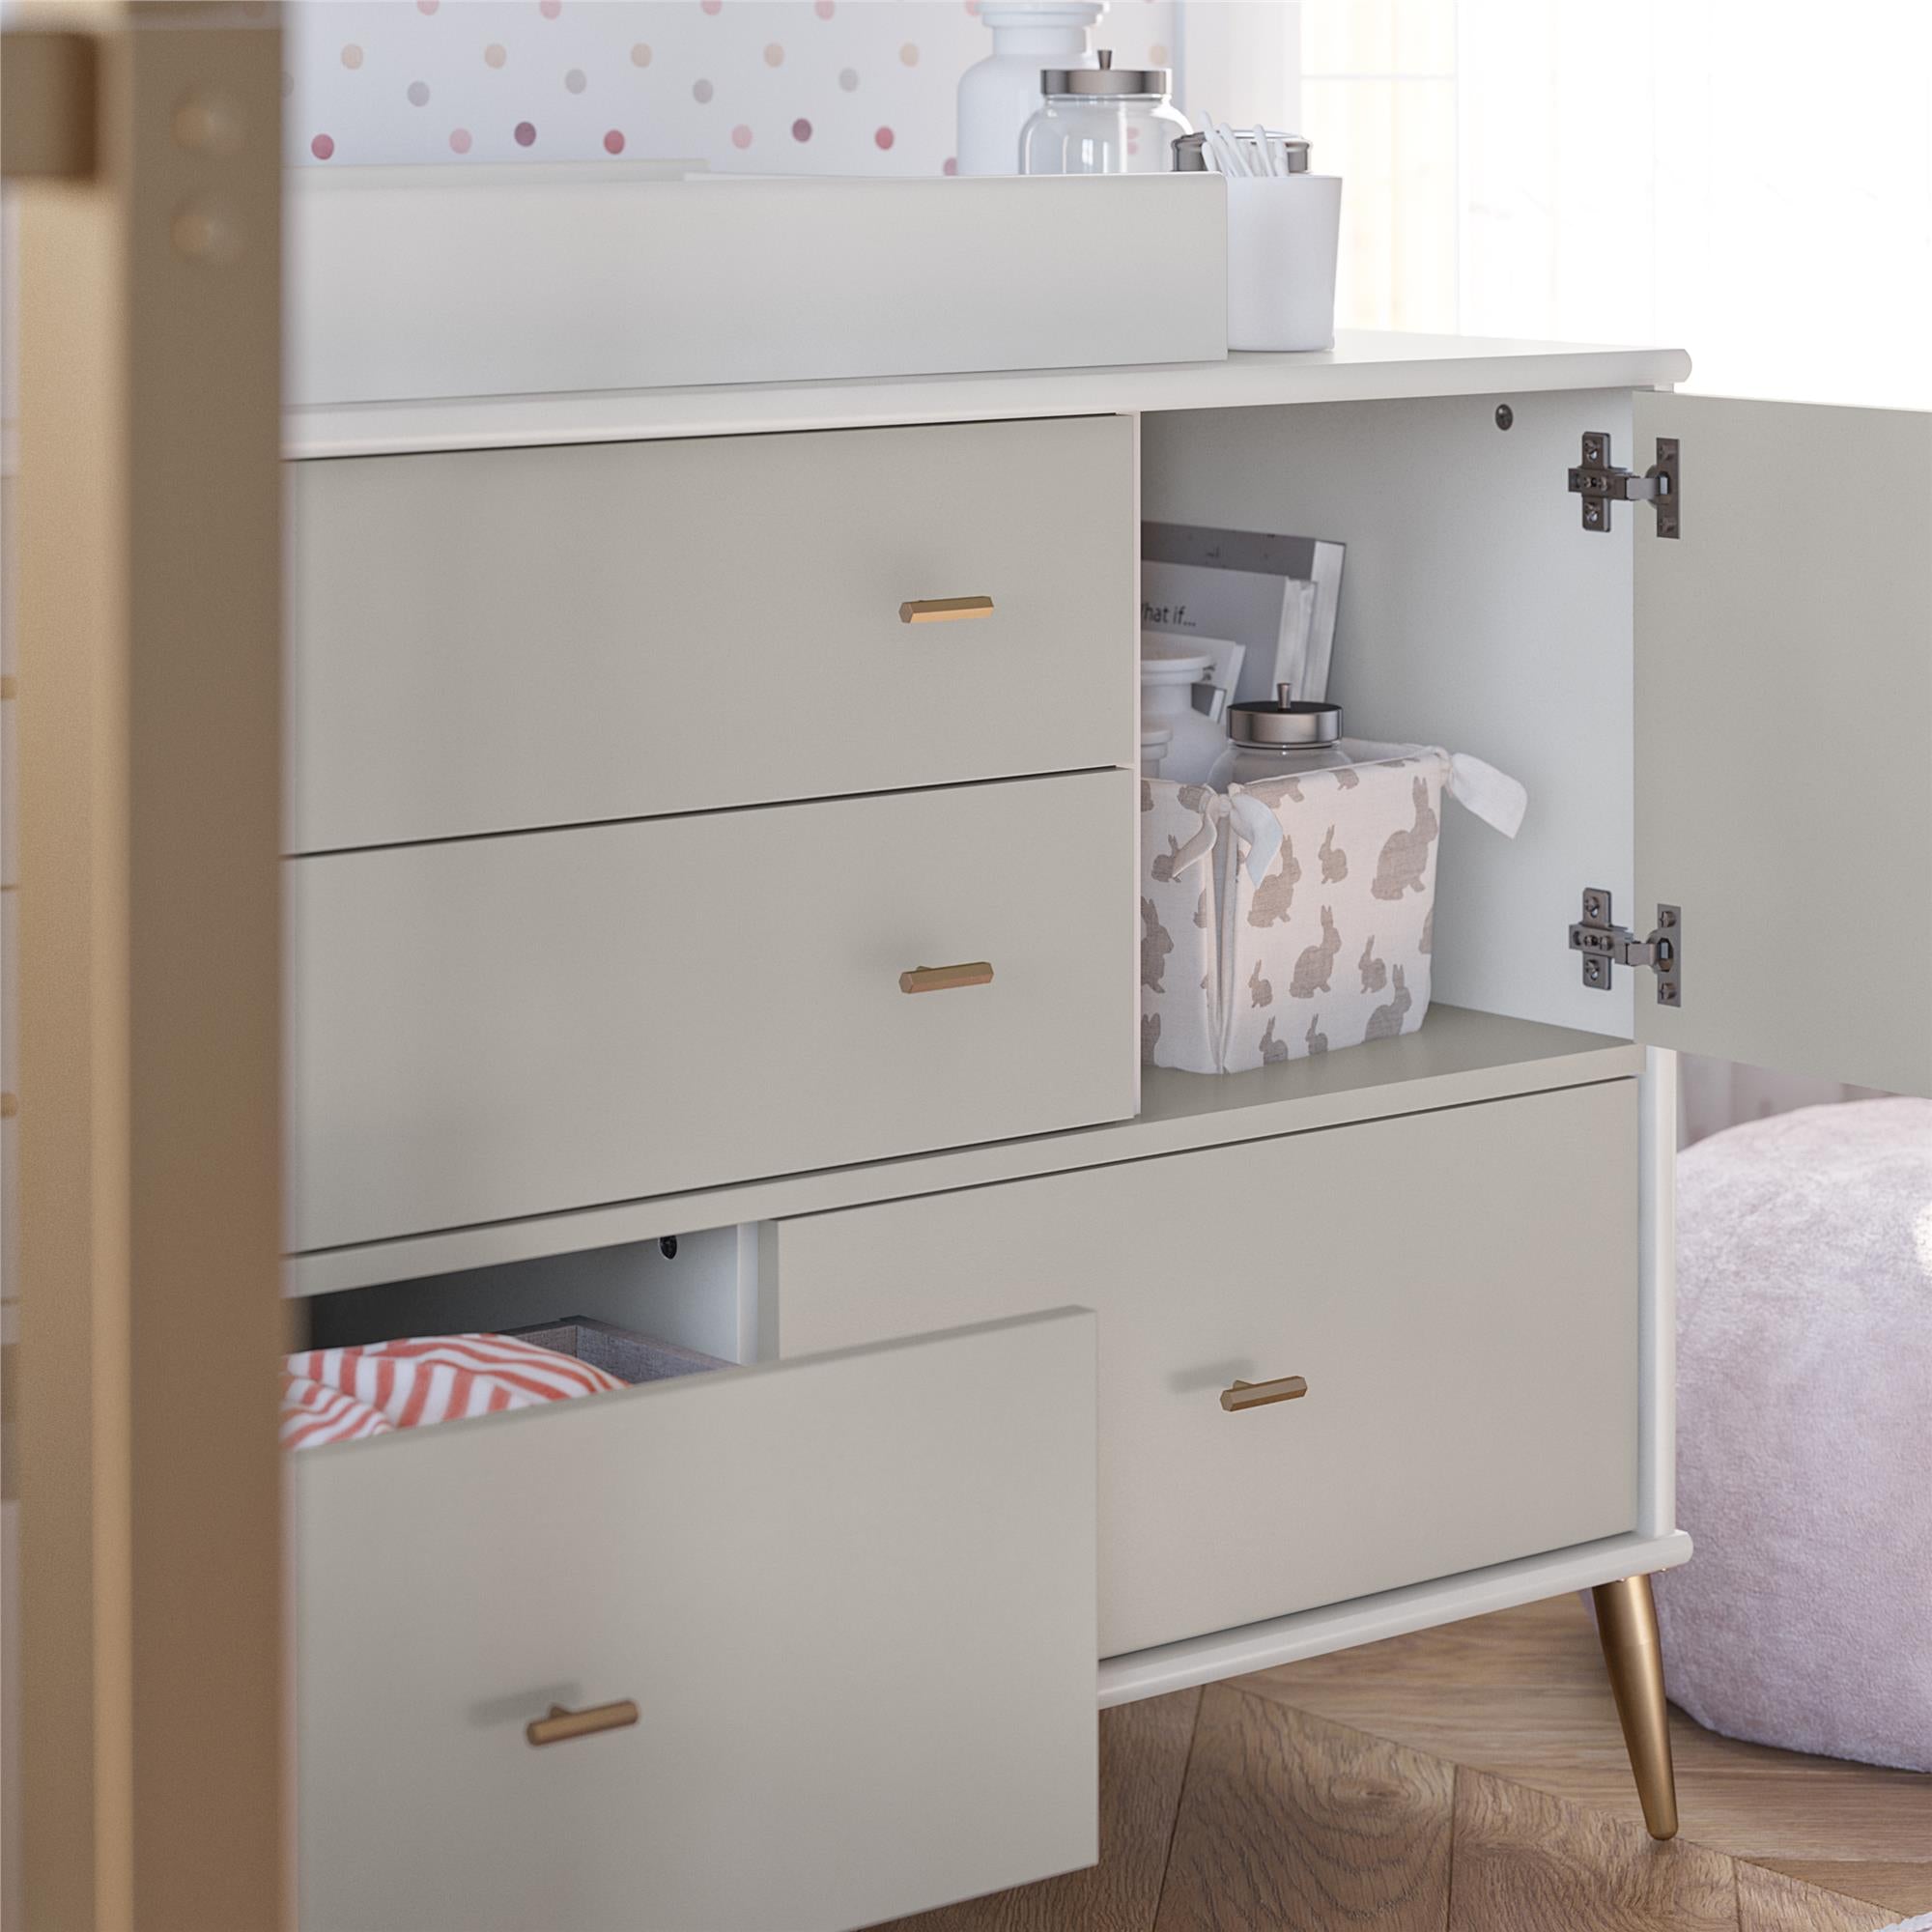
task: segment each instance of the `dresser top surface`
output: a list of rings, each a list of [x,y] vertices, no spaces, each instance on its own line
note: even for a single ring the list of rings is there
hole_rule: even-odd
[[[301,408],[284,414],[284,455],[293,460],[528,445],[780,432],[1064,414],[1113,413],[1576,389],[1669,387],[1688,377],[1690,360],[1682,350],[1586,346],[1384,331],[1342,331],[1331,351],[1301,354],[1233,353],[1226,361],[792,384],[440,399]]]

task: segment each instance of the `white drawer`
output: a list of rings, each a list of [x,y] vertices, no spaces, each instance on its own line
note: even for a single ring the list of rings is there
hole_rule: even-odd
[[[1093,1316],[1065,1309],[1039,1319],[767,1368],[702,1377],[294,1456],[300,1924],[310,1932],[792,1932],[849,1927],[1094,1861],[1095,1847]],[[533,1748],[525,1727],[557,1704],[573,1711],[630,1700],[636,1723]]]
[[[1124,1118],[1137,1106],[1136,777],[1111,772],[288,861],[291,1247],[300,1251]],[[901,973],[966,962],[990,963],[991,983],[906,995]]]
[[[1636,1090],[1626,1080],[784,1222],[766,1231],[781,1351],[814,1350],[1077,1300],[1100,1316],[1101,1653],[1118,1654],[1622,1532],[1634,1526],[1637,1467]],[[1219,1400],[1231,1383],[1301,1376],[1307,1396],[1230,1413]]]
[[[288,850],[314,851],[1111,765],[1136,767],[1138,555],[1132,425],[1125,418],[1090,418],[380,457],[297,465],[293,475]],[[991,615],[965,620],[902,622],[902,603],[990,597]]]

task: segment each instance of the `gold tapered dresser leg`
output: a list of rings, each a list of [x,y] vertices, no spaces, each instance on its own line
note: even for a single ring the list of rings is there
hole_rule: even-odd
[[[1666,1841],[1678,1833],[1678,1811],[1660,1637],[1650,1577],[1641,1575],[1596,1587],[1593,1592],[1599,1634],[1647,1828],[1654,1838]]]

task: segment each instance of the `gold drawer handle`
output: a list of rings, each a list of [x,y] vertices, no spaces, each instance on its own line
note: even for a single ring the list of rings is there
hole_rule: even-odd
[[[980,961],[938,967],[923,966],[901,973],[898,982],[901,993],[912,994],[989,984],[995,974],[990,962]]]
[[[1307,1395],[1308,1385],[1304,1378],[1293,1376],[1256,1384],[1237,1379],[1220,1395],[1220,1404],[1224,1410],[1232,1412],[1299,1398]]]
[[[639,1710],[637,1702],[626,1699],[575,1712],[554,1704],[545,1718],[530,1721],[525,1733],[530,1746],[542,1747],[609,1730],[634,1725],[639,1721]]]
[[[907,624],[943,622],[990,617],[995,611],[991,596],[971,596],[958,598],[906,601],[899,608],[900,621]]]

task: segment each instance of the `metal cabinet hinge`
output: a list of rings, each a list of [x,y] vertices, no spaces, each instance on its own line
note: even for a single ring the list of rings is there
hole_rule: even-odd
[[[1617,501],[1651,501],[1656,513],[1656,534],[1662,539],[1679,538],[1681,483],[1679,442],[1675,438],[1657,438],[1655,462],[1642,475],[1610,462],[1611,440],[1608,433],[1585,432],[1581,439],[1581,462],[1568,470],[1568,491],[1582,497],[1581,520],[1584,530],[1606,533],[1611,527],[1611,505]]]
[[[1611,895],[1603,889],[1584,889],[1581,899],[1582,918],[1570,927],[1570,948],[1582,953],[1582,981],[1587,988],[1609,990],[1615,966],[1647,967],[1657,973],[1658,1004],[1669,1007],[1681,1006],[1682,916],[1680,907],[1659,904],[1656,927],[1646,939],[1638,939],[1631,929],[1613,923]]]

